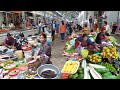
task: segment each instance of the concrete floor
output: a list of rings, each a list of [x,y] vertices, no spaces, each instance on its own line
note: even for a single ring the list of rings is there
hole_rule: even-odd
[[[65,64],[66,60],[66,57],[62,56],[64,47],[65,46],[65,42],[63,42],[59,39],[61,38],[55,38],[57,39],[53,42],[55,43],[52,43],[51,47],[52,45],[52,56],[51,60],[53,64],[57,66],[60,70],[62,69],[64,64]]]

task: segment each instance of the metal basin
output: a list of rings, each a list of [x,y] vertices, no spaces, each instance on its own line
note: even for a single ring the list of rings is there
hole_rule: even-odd
[[[37,73],[41,80],[42,79],[48,79],[40,76],[43,71],[50,70],[54,71],[56,75],[56,77],[52,78],[49,79],[60,79],[61,74],[59,68],[54,65],[50,64],[43,64],[45,65],[41,65],[37,70]]]

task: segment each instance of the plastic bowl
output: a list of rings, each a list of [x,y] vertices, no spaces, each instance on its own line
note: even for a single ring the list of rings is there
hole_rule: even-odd
[[[83,49],[82,51],[81,49],[81,54],[83,58],[86,58],[88,55],[89,51],[87,49]]]

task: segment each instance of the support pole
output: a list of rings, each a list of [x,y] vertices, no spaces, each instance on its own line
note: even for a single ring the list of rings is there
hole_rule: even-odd
[[[7,11],[6,14],[6,26],[8,26],[8,22]]]

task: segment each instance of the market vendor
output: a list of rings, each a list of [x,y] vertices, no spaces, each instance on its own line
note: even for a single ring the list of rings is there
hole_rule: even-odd
[[[97,34],[97,36],[95,42],[98,44],[102,44],[102,41],[106,41],[106,37],[110,35],[107,33],[106,34],[106,30],[105,27],[102,27],[101,32]]]
[[[41,34],[40,38],[41,46],[39,51],[38,51],[37,55],[35,54],[34,56],[36,57],[38,55],[40,55],[40,56],[42,59],[41,64],[46,64],[47,63],[51,64],[53,62],[50,61],[51,55],[51,46],[47,43],[46,39],[46,37],[47,39],[46,34]]]
[[[7,36],[4,41],[4,46],[6,46],[8,48],[15,48],[16,44],[15,40],[11,35],[10,33],[7,33]]]
[[[17,41],[17,47],[16,45],[17,50],[22,50],[21,47],[23,45],[28,44],[28,42],[26,38],[24,36],[23,32],[20,32],[19,37],[19,39]]]
[[[88,27],[87,23],[84,23],[83,30],[82,30],[84,34],[89,34],[90,33],[90,29]]]
[[[15,25],[11,22],[13,21],[9,22],[9,24],[8,25],[10,30],[15,29]]]
[[[78,37],[75,41],[75,49],[78,48],[79,44],[81,47],[87,47],[89,49],[94,49],[98,51],[99,49],[96,44],[89,39],[88,40],[87,34],[83,34],[82,36]]]

